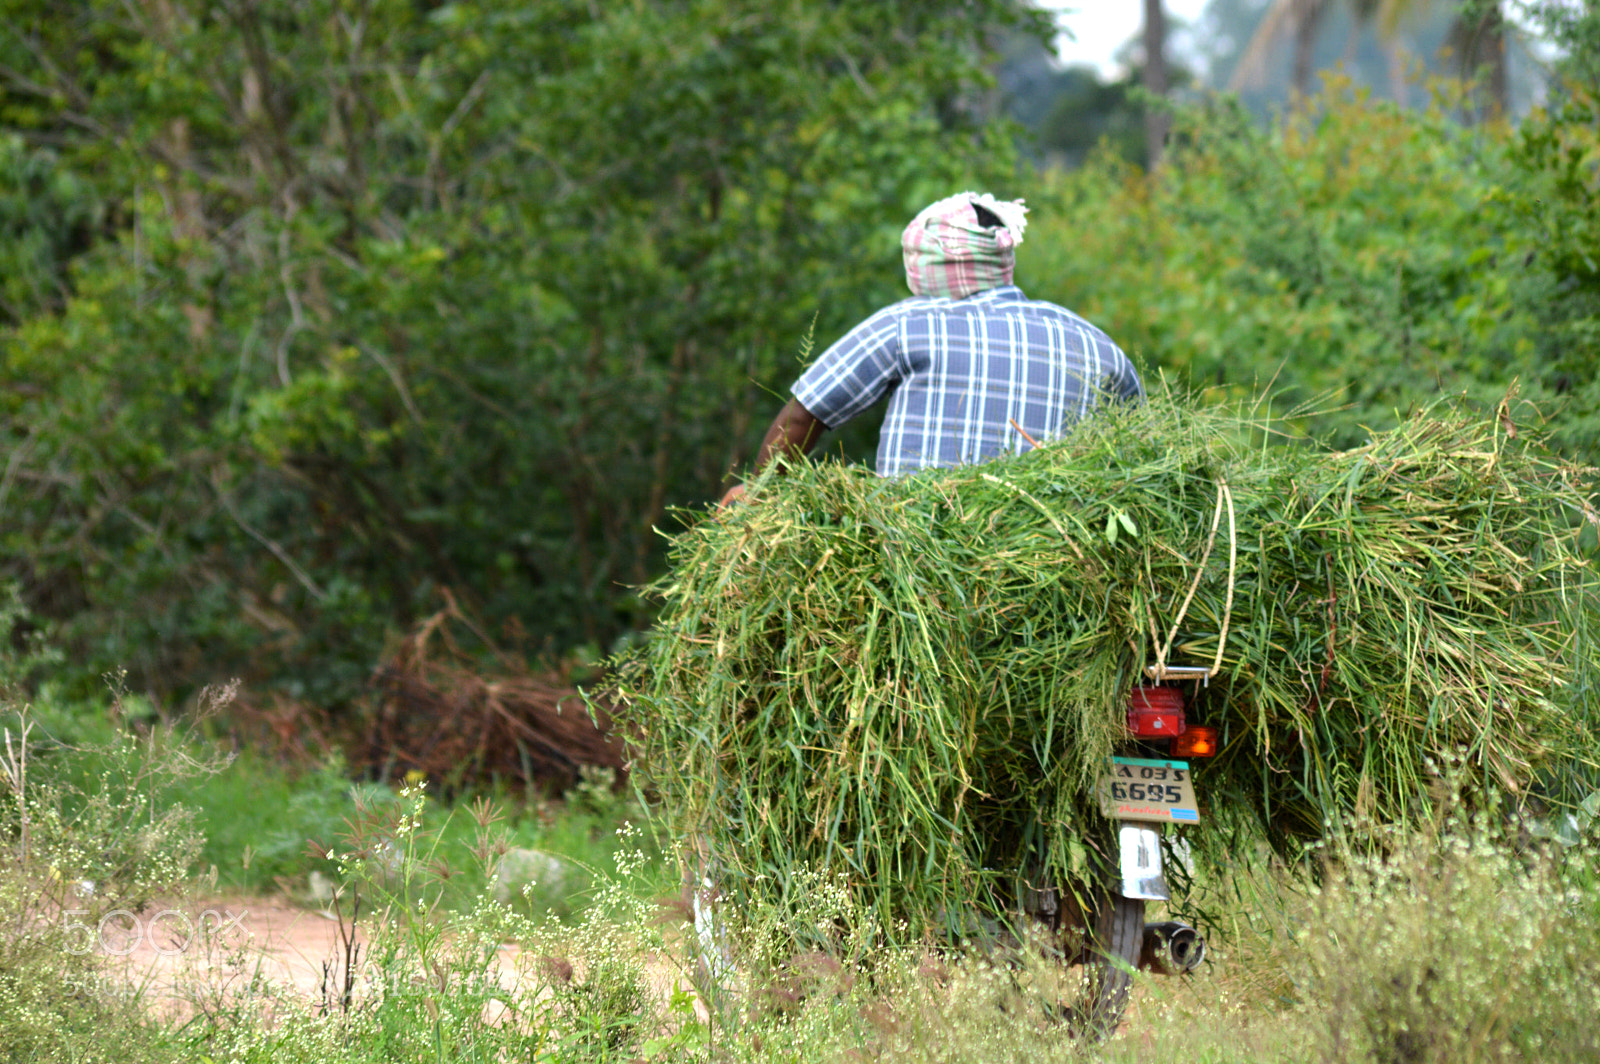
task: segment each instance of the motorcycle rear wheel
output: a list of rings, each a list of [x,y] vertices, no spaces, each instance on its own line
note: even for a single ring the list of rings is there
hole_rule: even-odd
[[[1068,982],[1069,989],[1060,1004],[1065,1019],[1074,1034],[1090,1041],[1099,1041],[1111,1036],[1120,1024],[1126,1011],[1133,978],[1141,956],[1145,921],[1145,901],[1138,899],[1128,899],[1113,890],[1103,890],[1094,900],[1094,911],[1080,918],[1075,932],[1082,944],[1077,978]]]
[[[1114,889],[1101,888],[1091,898],[1092,912],[1068,900],[1067,912],[1033,913],[1051,943],[1047,953],[1063,967],[1061,988],[1054,1011],[1075,1037],[1091,1042],[1103,1041],[1115,1033],[1125,1015],[1134,975],[1141,957],[1145,924],[1145,901],[1125,898]],[[693,906],[692,984],[707,1007],[729,1021],[738,1014],[742,980],[732,958],[724,924],[717,912],[718,893],[704,863],[698,863],[686,878]]]

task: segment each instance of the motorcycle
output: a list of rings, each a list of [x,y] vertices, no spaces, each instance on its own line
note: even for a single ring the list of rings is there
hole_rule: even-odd
[[[1121,1024],[1135,971],[1140,969],[1167,976],[1191,973],[1205,960],[1206,941],[1194,927],[1175,920],[1146,924],[1146,903],[1172,900],[1163,867],[1162,830],[1168,827],[1199,824],[1201,812],[1193,784],[1190,760],[1216,756],[1219,736],[1214,728],[1186,721],[1186,700],[1178,687],[1160,683],[1131,689],[1127,710],[1127,738],[1110,762],[1096,789],[1101,812],[1116,825],[1116,877],[1096,885],[1087,904],[1062,905],[1061,891],[1032,891],[1026,910],[1035,921],[1063,941],[1062,959],[1081,968],[1078,984],[1062,1007],[1074,1029],[1092,1038],[1108,1037]],[[1162,669],[1163,680],[1208,679],[1211,669]]]
[[[1171,976],[1192,972],[1205,960],[1206,941],[1194,927],[1177,921],[1146,922],[1146,903],[1172,899],[1163,869],[1161,834],[1167,827],[1198,824],[1202,815],[1193,784],[1190,760],[1216,756],[1219,736],[1213,727],[1188,723],[1183,692],[1171,683],[1208,678],[1215,670],[1163,667],[1152,685],[1132,688],[1127,705],[1127,735],[1095,789],[1100,809],[1115,827],[1115,866],[1098,882],[1064,890],[1043,874],[1028,876],[1018,890],[1017,907],[1027,919],[1029,943],[1066,969],[1055,1012],[1075,1034],[1094,1041],[1110,1036],[1121,1023],[1136,970]],[[734,998],[738,975],[719,912],[714,859],[699,846],[687,864],[686,885],[689,889],[695,932],[695,980],[703,1001],[721,1008]]]

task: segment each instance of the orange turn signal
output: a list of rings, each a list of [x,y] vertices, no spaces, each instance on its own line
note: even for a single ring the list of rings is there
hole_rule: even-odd
[[[1200,758],[1216,756],[1219,748],[1219,738],[1216,729],[1201,725],[1189,725],[1186,730],[1172,740],[1171,752],[1174,757],[1185,757]]]

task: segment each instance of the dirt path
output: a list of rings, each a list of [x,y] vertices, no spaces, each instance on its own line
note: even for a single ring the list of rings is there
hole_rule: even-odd
[[[325,964],[334,965],[342,955],[339,924],[332,914],[268,898],[236,896],[153,905],[133,918],[119,917],[101,925],[100,943],[114,969],[145,990],[153,1002],[183,1000],[207,982],[218,990],[257,977],[315,999],[323,986]]]
[[[139,915],[115,918],[100,927],[100,942],[113,970],[141,989],[153,1008],[175,1016],[191,1012],[195,1001],[222,1001],[260,979],[315,1004],[341,986],[347,947],[339,921],[331,911],[297,905],[282,899],[235,896],[153,905]],[[565,962],[524,955],[516,944],[501,945],[497,966],[500,983],[509,990],[536,965],[541,980]],[[652,989],[665,1001],[682,975],[669,959],[653,956],[644,965]],[[366,936],[359,928],[350,942],[364,951]]]
[[[231,896],[152,906],[133,920],[119,918],[101,927],[101,941],[114,969],[140,989],[152,1009],[173,1018],[187,1018],[200,1002],[222,1005],[259,979],[314,1005],[338,990],[346,947],[339,922],[331,912],[272,898]],[[1136,985],[1118,1040],[1149,1041],[1163,1017],[1143,985]],[[510,943],[500,948],[499,979],[510,990],[530,965],[540,965],[544,976],[550,959],[526,956]],[[644,965],[654,992],[664,1001],[684,976],[669,958],[651,957]],[[364,937],[358,931],[353,943],[364,947]]]

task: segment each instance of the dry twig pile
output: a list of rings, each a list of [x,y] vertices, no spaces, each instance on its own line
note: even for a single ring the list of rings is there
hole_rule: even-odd
[[[375,674],[372,684],[378,700],[363,743],[370,769],[392,776],[415,770],[449,785],[484,784],[497,780],[516,785],[532,785],[549,794],[564,791],[578,780],[582,765],[610,768],[621,778],[624,766],[622,742],[611,734],[602,702],[587,706],[583,695],[556,676],[530,673],[517,662],[505,660],[498,676],[489,677],[451,639],[450,624],[467,624],[452,600],[447,608],[426,621]]]

